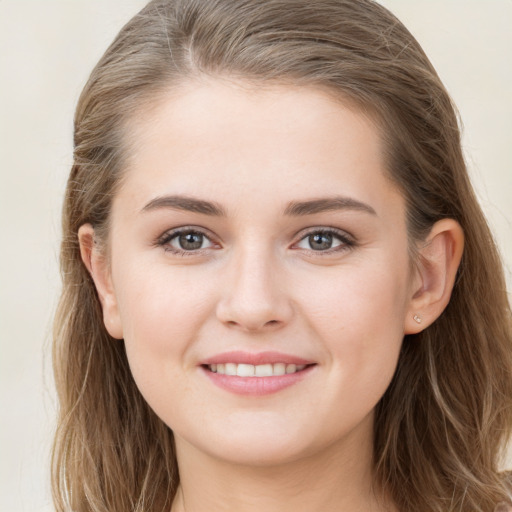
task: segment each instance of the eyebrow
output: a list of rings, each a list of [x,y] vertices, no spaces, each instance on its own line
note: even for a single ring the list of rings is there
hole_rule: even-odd
[[[293,201],[288,204],[285,210],[285,215],[294,216],[302,216],[320,213],[329,211],[344,210],[354,210],[369,213],[373,215],[377,215],[375,210],[369,205],[349,197],[339,196],[333,196],[335,197],[322,198],[305,201]]]
[[[225,217],[226,213],[223,207],[217,203],[198,199],[189,196],[177,195],[173,195],[169,196],[158,197],[150,201],[141,211],[144,212],[164,208],[187,211],[212,216]]]
[[[344,210],[354,210],[376,215],[375,210],[369,205],[349,197],[339,196],[321,198],[304,201],[293,201],[288,204],[284,211],[284,215],[289,216],[305,216],[329,211]],[[158,197],[150,201],[141,211],[145,212],[164,208],[187,211],[211,216],[222,217],[227,217],[226,211],[219,203],[198,199],[190,196],[178,195],[172,195]]]

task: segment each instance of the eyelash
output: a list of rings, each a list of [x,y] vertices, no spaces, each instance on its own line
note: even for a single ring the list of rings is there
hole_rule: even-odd
[[[309,249],[309,251],[316,256],[326,256],[335,253],[339,253],[353,249],[356,245],[355,240],[345,232],[334,228],[315,228],[305,232],[295,245],[313,234],[329,235],[339,240],[341,244],[333,248],[328,249],[324,251],[320,250]],[[186,234],[197,234],[202,236],[211,242],[211,238],[206,232],[201,229],[190,227],[185,227],[172,230],[167,232],[157,239],[155,245],[164,248],[165,252],[173,253],[173,255],[186,257],[191,256],[196,256],[203,253],[206,249],[184,250],[180,250],[170,246],[170,242],[181,235]]]

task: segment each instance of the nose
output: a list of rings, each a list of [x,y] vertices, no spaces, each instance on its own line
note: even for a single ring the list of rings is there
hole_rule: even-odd
[[[279,329],[288,323],[293,315],[292,300],[287,295],[284,285],[283,274],[275,258],[260,251],[247,249],[230,263],[230,268],[222,285],[221,296],[216,309],[217,318],[223,323],[232,328],[247,332],[271,331]]]

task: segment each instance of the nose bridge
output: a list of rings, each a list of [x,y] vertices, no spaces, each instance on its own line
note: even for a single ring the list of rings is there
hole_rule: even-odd
[[[253,241],[248,242],[234,250],[233,256],[230,262],[231,268],[224,283],[224,287],[217,313],[220,320],[231,325],[235,325],[246,330],[252,331],[284,324],[289,320],[292,311],[290,302],[284,287],[283,274],[279,264],[279,259],[269,244]]]

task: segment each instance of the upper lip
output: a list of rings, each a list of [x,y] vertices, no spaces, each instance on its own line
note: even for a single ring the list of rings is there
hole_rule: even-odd
[[[218,354],[203,361],[203,365],[221,364],[228,363],[258,365],[280,363],[302,365],[312,364],[315,362],[296,356],[275,351],[267,351],[255,353],[240,351],[231,351]]]

